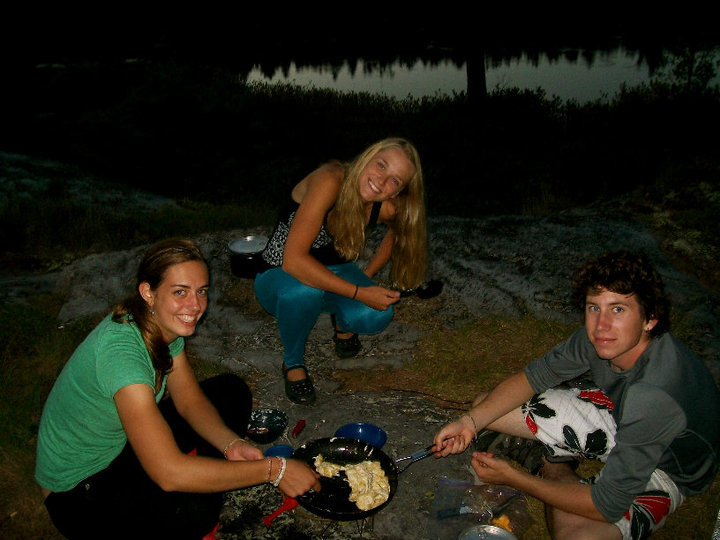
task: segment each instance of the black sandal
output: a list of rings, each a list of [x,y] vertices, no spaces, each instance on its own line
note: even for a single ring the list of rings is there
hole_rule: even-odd
[[[316,393],[311,379],[305,366],[298,366],[287,368],[283,363],[282,370],[283,376],[285,380],[285,391],[288,398],[296,404],[307,405],[314,403],[316,399]],[[307,378],[296,381],[290,381],[287,377],[288,372],[294,369],[303,369]]]
[[[532,475],[539,475],[543,465],[542,459],[545,452],[545,446],[539,441],[505,434],[486,429],[481,429],[473,440],[475,450],[481,452],[489,452],[498,455],[504,456],[513,460],[527,469]]]
[[[362,347],[358,335],[353,333],[351,337],[347,338],[342,338],[338,337],[339,332],[336,322],[335,315],[331,313],[331,319],[334,331],[333,340],[335,344],[335,352],[339,358],[344,359],[355,357],[360,351]]]
[[[579,466],[581,461],[579,457],[573,456],[558,456],[550,454],[547,448],[543,456],[548,463],[555,464],[565,463],[569,465],[574,472]]]

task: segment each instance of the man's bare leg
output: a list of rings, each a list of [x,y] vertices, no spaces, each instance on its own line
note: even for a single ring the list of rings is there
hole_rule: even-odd
[[[623,540],[620,531],[614,524],[594,520],[560,510],[546,504],[545,509],[548,528],[554,540]],[[542,477],[549,480],[571,483],[577,483],[580,479],[568,463],[550,463],[544,460],[542,471]]]
[[[487,429],[500,433],[532,440],[536,440],[526,423],[520,406],[498,419],[487,426]],[[487,395],[487,393],[482,393],[473,401],[473,407],[480,403]]]

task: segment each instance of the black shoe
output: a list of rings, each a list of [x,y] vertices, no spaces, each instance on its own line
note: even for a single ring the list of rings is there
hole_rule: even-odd
[[[485,429],[481,429],[476,435],[472,443],[475,451],[482,452],[486,452],[491,444],[500,436],[505,436],[495,431]]]
[[[361,350],[362,346],[357,335],[353,334],[350,338],[345,339],[339,338],[336,334],[333,338],[335,345],[335,351],[338,357],[343,359],[355,357]]]
[[[522,464],[531,474],[536,476],[540,475],[545,462],[543,459],[546,453],[544,444],[538,442],[537,445],[533,446],[525,457]]]
[[[355,334],[348,338],[339,338],[338,333],[339,331],[336,322],[335,315],[331,313],[331,320],[334,332],[333,339],[335,346],[335,351],[338,357],[343,359],[355,357],[360,351],[362,347],[358,336]]]
[[[567,463],[571,468],[574,471],[579,467],[580,463],[580,459],[574,456],[561,456],[551,455],[547,449],[546,449],[544,453],[545,460],[549,463]]]
[[[292,402],[303,405],[309,405],[315,402],[316,399],[316,395],[312,381],[304,365],[290,368],[287,369],[283,363],[282,370],[285,381],[285,391],[287,396]],[[290,370],[300,368],[305,371],[306,378],[296,381],[291,381],[287,379],[287,374]]]
[[[534,475],[542,468],[542,458],[544,454],[544,445],[538,441],[491,431],[489,430],[481,430],[476,437],[475,448],[478,451],[484,451],[513,460],[527,469]]]

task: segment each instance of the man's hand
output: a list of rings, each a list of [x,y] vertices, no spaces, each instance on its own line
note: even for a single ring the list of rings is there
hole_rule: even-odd
[[[493,453],[483,452],[474,452],[471,460],[471,464],[479,479],[487,483],[503,485],[513,485],[519,474],[528,474],[513,467],[509,462],[504,459],[494,457]]]
[[[475,435],[474,427],[470,427],[463,419],[467,419],[467,415],[463,415],[462,417],[448,424],[444,427],[435,435],[433,451],[436,457],[444,457],[450,454],[457,454],[463,452],[469,445],[472,441]]]

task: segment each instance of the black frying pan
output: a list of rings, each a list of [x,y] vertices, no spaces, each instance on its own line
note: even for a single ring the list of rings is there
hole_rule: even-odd
[[[365,511],[359,509],[349,498],[352,489],[342,475],[331,478],[320,477],[321,491],[311,491],[297,497],[298,502],[307,510],[319,516],[340,521],[361,519],[377,512],[390,502],[397,488],[399,471],[396,463],[378,448],[360,440],[340,437],[318,439],[309,442],[296,449],[292,457],[307,463],[314,469],[315,458],[321,454],[326,461],[342,465],[359,463],[366,460],[378,461],[389,481],[390,491],[387,501],[375,508]]]

